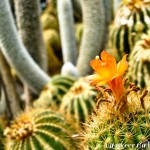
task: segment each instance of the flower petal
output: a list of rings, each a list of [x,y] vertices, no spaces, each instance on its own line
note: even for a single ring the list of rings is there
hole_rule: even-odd
[[[126,60],[127,54],[125,55],[124,56],[121,61],[117,64],[117,73],[121,75],[123,75],[127,69],[128,65],[128,62]]]
[[[111,65],[111,72],[114,72],[111,74],[115,74],[117,70],[117,66],[115,58],[107,52],[105,51],[104,50],[101,54],[101,59],[106,62],[107,62],[107,64]]]

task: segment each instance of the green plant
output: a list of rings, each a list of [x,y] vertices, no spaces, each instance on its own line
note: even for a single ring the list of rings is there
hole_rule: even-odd
[[[133,0],[129,1],[125,0],[120,4],[120,6],[115,16],[115,19],[111,27],[110,28],[109,47],[111,48],[114,55],[119,59],[126,53],[127,54],[129,54],[132,50],[137,40],[138,41],[140,38],[142,33],[146,33],[146,32],[149,28],[149,23],[150,11],[149,6],[150,8],[150,2],[146,0]]]
[[[74,83],[74,84],[62,99],[62,103],[60,107],[60,112],[64,113],[65,115],[68,119],[73,118],[73,121],[75,121],[76,126],[82,125],[83,122],[87,122],[86,121],[91,111],[93,111],[95,109],[95,105],[96,91],[85,82],[83,78],[80,79]]]
[[[14,149],[21,150],[40,150],[38,149],[44,150],[48,149],[61,150],[65,150],[76,149],[76,145],[72,138],[72,136],[74,133],[69,124],[67,124],[65,118],[59,114],[50,110],[46,109],[33,109],[26,112],[25,112],[15,119],[10,126],[5,129],[4,134],[6,135],[7,141],[6,146],[6,150],[16,150]]]
[[[133,86],[125,95],[128,99],[126,104],[124,103],[121,109],[122,109],[121,112],[115,109],[116,105],[112,106],[111,102],[110,104],[111,98],[111,96],[106,92],[105,91],[105,95],[109,96],[106,99],[102,97],[99,100],[99,108],[96,113],[91,116],[91,120],[89,120],[89,124],[87,124],[86,130],[84,133],[84,141],[82,144],[84,145],[85,149],[101,149],[105,150],[110,149],[127,149],[127,150],[139,148],[145,144],[150,140],[150,121],[149,117],[150,111],[150,107],[145,109],[142,108],[143,104],[143,99],[147,91],[144,92],[142,96],[140,95],[138,91],[138,87]],[[150,106],[150,103],[147,101],[144,106],[148,105]],[[144,150],[145,148],[149,146],[145,146]],[[149,99],[149,97],[146,98]],[[140,103],[141,100],[141,105]]]
[[[52,79],[50,83],[47,84],[41,93],[38,99],[38,100],[35,101],[34,104],[35,107],[51,107],[49,106],[56,108],[58,108],[62,100],[62,98],[69,90],[73,84],[74,84],[75,80],[74,78],[69,76],[55,75]]]
[[[134,48],[129,58],[129,65],[128,76],[129,76],[131,81],[132,81],[136,84],[142,88],[146,87],[146,88],[150,89],[150,83],[148,82],[150,79],[150,29],[147,34],[143,34],[140,40],[136,43]]]

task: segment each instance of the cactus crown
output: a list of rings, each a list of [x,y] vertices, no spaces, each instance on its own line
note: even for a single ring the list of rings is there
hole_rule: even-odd
[[[14,120],[10,126],[5,129],[4,134],[6,135],[7,139],[7,143],[6,148],[10,150],[15,150],[13,149],[22,150],[27,150],[32,149],[36,150],[41,149],[41,150],[50,149],[58,149],[65,150],[70,149],[73,144],[73,149],[75,149],[76,145],[73,141],[72,136],[73,132],[69,124],[67,123],[66,122],[64,117],[57,113],[47,109],[31,109],[24,113],[15,120]]]

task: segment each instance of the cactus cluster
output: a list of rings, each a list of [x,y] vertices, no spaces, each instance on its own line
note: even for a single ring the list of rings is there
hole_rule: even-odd
[[[145,88],[150,89],[150,83],[148,82],[150,79],[150,29],[147,33],[142,35],[141,40],[140,40],[136,43],[134,48],[129,58],[130,59],[129,66],[128,74],[130,78],[131,81],[135,82],[135,84],[136,84],[142,88],[147,87]]]
[[[89,84],[85,82],[83,78],[82,78],[80,79],[74,83],[74,84],[70,89],[67,94],[63,97],[61,106],[60,107],[60,111],[65,114],[65,115],[68,119],[71,118],[75,121],[76,126],[80,126],[84,121],[85,123],[91,111],[95,109],[95,100],[97,93]]]
[[[144,103],[144,97],[147,93],[147,91],[144,91],[142,95],[139,94],[139,88],[131,84],[129,90],[127,90],[123,98],[124,99],[121,104],[120,103],[117,107],[116,104],[112,104],[112,95],[106,90],[103,91],[104,96],[99,98],[97,102],[97,111],[91,117],[84,133],[82,145],[83,150],[84,149],[89,149],[93,150],[93,149],[97,150],[101,149],[105,150],[110,149],[127,149],[127,150],[142,148],[146,149],[148,147],[148,143],[150,139],[150,120],[149,116],[150,110],[150,105],[149,101],[148,101]],[[127,101],[124,100],[127,99]]]
[[[34,107],[45,107],[43,108],[50,107],[54,107],[52,108],[57,109],[59,106],[62,100],[62,98],[69,90],[73,84],[74,84],[75,80],[73,77],[69,76],[55,75],[50,82],[50,83],[47,84],[41,93],[39,97],[34,103]]]
[[[12,122],[10,126],[5,129],[4,134],[5,134],[7,139],[6,150],[16,150],[14,149],[21,150],[40,150],[38,149],[44,150],[53,149],[58,150],[65,150],[76,149],[76,146],[72,139],[73,131],[70,127],[70,125],[66,123],[65,119],[59,114],[50,110],[38,109],[32,109],[34,110],[29,110],[25,112],[22,114]]]
[[[150,8],[149,10],[150,5],[150,1],[144,0],[133,0],[127,1],[129,0],[123,0],[115,16],[115,19],[113,23],[110,28],[109,47],[112,49],[113,55],[114,53],[119,60],[125,53],[129,54],[137,41],[139,40],[142,33],[146,33],[150,26],[150,19],[149,21],[150,15]]]

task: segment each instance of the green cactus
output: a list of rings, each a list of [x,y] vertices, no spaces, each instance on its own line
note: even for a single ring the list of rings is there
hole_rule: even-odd
[[[74,65],[76,65],[77,53],[76,47],[75,34],[74,22],[73,11],[72,4],[70,0],[60,0],[62,1],[57,1],[57,8],[58,16],[60,31],[61,41],[62,45],[62,49],[63,59],[64,63],[70,62]]]
[[[70,125],[66,122],[65,118],[59,114],[50,110],[44,109],[33,109],[26,112],[25,112],[16,119],[14,120],[10,126],[5,129],[4,134],[6,135],[7,141],[6,146],[6,150],[16,150],[14,149],[21,150],[40,150],[38,149],[44,150],[48,149],[59,150],[65,150],[76,149],[76,145],[72,138],[72,135],[76,132],[72,130]]]
[[[148,82],[150,79],[150,29],[147,34],[143,34],[143,35],[140,40],[136,43],[134,48],[129,58],[130,59],[129,64],[128,76],[129,76],[131,81],[132,81],[136,84],[142,88],[147,87],[150,91],[150,83]]]
[[[119,59],[126,53],[129,54],[132,50],[137,40],[138,41],[140,38],[142,33],[147,33],[145,32],[149,29],[150,23],[148,18],[150,18],[150,11],[149,6],[150,8],[150,2],[146,0],[134,0],[128,1],[124,0],[121,4],[115,16],[115,18],[114,22],[110,28],[109,46],[112,50],[113,54]]]
[[[68,92],[72,85],[74,84],[75,80],[74,78],[69,76],[55,75],[52,79],[50,83],[47,84],[40,95],[40,97],[34,102],[34,106],[37,107],[43,107],[45,108],[50,107],[54,107],[52,108],[57,109],[60,104],[62,100],[63,95]]]
[[[83,140],[81,144],[81,149],[98,150],[102,149],[105,150],[113,149],[118,150],[123,149],[132,150],[130,149],[135,150],[143,146],[142,143],[145,144],[149,142],[150,138],[150,120],[149,116],[150,112],[150,103],[148,99],[150,98],[150,97],[147,96],[147,101],[143,100],[146,95],[148,91],[143,91],[142,95],[141,96],[138,92],[139,88],[131,84],[130,89],[126,91],[125,95],[123,96],[121,100],[122,102],[117,106],[113,103],[112,96],[109,90],[109,92],[105,90],[104,93],[103,97],[100,97],[97,102],[97,111],[91,117],[83,134]],[[148,148],[142,148],[145,149],[150,149]]]
[[[73,118],[73,122],[74,120],[76,125],[78,128],[80,124],[81,126],[84,121],[85,123],[91,111],[95,109],[95,105],[96,91],[85,82],[83,78],[80,79],[74,83],[74,84],[65,96],[63,97],[61,106],[60,107],[60,111],[65,114],[68,119],[71,118]]]

